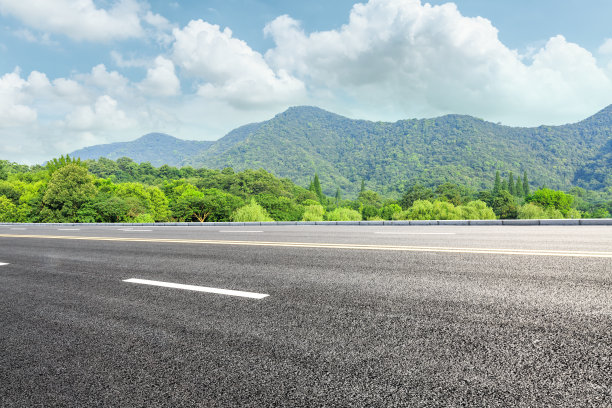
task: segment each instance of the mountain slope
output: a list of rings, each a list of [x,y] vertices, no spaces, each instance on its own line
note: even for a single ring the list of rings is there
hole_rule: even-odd
[[[93,146],[84,148],[70,153],[71,157],[79,157],[83,160],[90,159],[96,159],[103,157],[115,160],[121,157],[131,157],[136,163],[149,162],[154,166],[159,166],[166,164],[173,166],[180,166],[183,161],[190,156],[200,154],[210,147],[215,142],[209,141],[190,141],[182,140],[166,134],[158,133],[151,133],[129,142],[123,142]]]
[[[612,107],[608,107],[597,114],[579,123],[560,126],[542,126],[535,128],[516,128],[499,125],[468,116],[450,115],[431,119],[405,120],[392,123],[353,120],[313,107],[294,107],[269,120],[242,130],[239,138],[231,133],[218,141],[208,150],[185,160],[186,164],[216,168],[231,166],[237,170],[262,167],[282,177],[288,177],[299,184],[307,185],[314,172],[319,173],[324,191],[331,195],[338,186],[345,191],[356,192],[363,178],[367,187],[385,192],[395,191],[403,186],[418,181],[428,185],[450,181],[481,187],[491,185],[496,169],[504,172],[513,171],[517,176],[526,170],[535,186],[544,184],[553,188],[569,188],[576,180],[576,172],[585,165],[598,158],[612,134]],[[579,184],[587,184],[583,177]]]

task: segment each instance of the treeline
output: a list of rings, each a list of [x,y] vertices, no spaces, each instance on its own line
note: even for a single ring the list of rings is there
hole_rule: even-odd
[[[377,192],[369,190],[363,181],[357,199],[344,199],[339,187],[333,197],[323,195],[318,174],[311,178],[309,188],[300,187],[287,179],[278,178],[263,169],[236,172],[229,168],[219,170],[170,167],[166,165],[156,168],[147,163],[138,164],[127,158],[80,161],[67,156],[49,161],[45,166],[25,166],[0,160],[0,222],[130,222],[197,221],[201,222],[238,221],[316,221],[320,220],[351,221],[361,220],[547,218],[608,217],[612,208],[612,194],[575,189],[565,192],[541,188],[532,193],[526,173],[515,179],[511,173],[502,179],[498,172],[491,190],[477,191],[457,184],[445,183],[434,188],[417,185],[410,186],[398,199],[379,196]]]

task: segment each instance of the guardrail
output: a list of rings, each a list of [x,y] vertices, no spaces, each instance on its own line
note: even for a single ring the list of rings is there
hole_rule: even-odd
[[[555,226],[601,225],[612,226],[612,218],[607,218],[603,219],[519,219],[497,220],[419,220],[385,221],[288,221],[266,222],[174,222],[148,223],[16,223],[0,222],[0,225],[17,225],[24,226],[28,225],[47,226],[85,226],[89,225],[104,226],[272,226],[295,225],[337,225],[354,226],[358,225],[365,226],[424,226],[428,225],[469,226]]]

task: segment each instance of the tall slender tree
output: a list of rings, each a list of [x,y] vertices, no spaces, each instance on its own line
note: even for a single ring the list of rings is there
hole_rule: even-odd
[[[313,183],[314,191],[317,196],[319,200],[319,202],[323,203],[323,196],[321,187],[318,175],[319,174],[315,173]]]
[[[515,195],[515,185],[513,173],[514,172],[510,172],[508,178],[508,191],[511,195]]]
[[[496,172],[494,185],[493,190],[493,192],[496,196],[501,190],[501,186],[502,188],[501,181],[500,172],[498,169]]]
[[[524,171],[523,180],[523,193],[525,196],[530,195],[530,189],[526,171]]]
[[[338,186],[335,196],[335,205],[338,206],[340,201],[341,201],[341,193],[339,188]]]
[[[523,197],[524,195],[523,190],[523,186],[522,181],[520,176],[517,176],[517,179],[515,187],[515,195],[519,197]]]
[[[365,190],[365,181],[366,180],[362,179],[361,184],[360,192],[363,193]]]

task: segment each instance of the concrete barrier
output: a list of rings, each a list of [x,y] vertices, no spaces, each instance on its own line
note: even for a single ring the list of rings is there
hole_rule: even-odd
[[[400,220],[378,221],[291,221],[269,222],[176,222],[150,223],[22,223],[0,222],[0,226],[43,226],[47,227],[90,226],[124,227],[151,226],[159,227],[166,226],[186,226],[195,227],[200,226],[204,227],[223,226],[268,226],[291,225],[329,225],[354,226],[358,225],[365,226],[431,226],[435,225],[448,226],[497,226],[501,225],[508,226],[549,226],[553,225],[566,226],[577,226],[581,225],[590,226],[612,226],[612,218],[604,219],[544,219],[524,220],[520,219],[494,220]]]
[[[491,226],[498,225],[496,226],[503,225],[501,220],[469,220],[467,225],[482,226]]]
[[[541,219],[540,221],[540,225],[580,225],[579,219]]]
[[[458,226],[465,225],[469,225],[469,221],[467,220],[439,220],[438,223],[438,225],[460,225]]]
[[[579,219],[580,226],[581,225],[612,225],[612,218],[609,218],[605,219]]]
[[[502,225],[526,226],[536,225],[540,225],[540,220],[535,219],[531,220],[519,220],[514,219],[510,220],[502,220]]]

